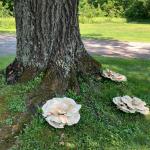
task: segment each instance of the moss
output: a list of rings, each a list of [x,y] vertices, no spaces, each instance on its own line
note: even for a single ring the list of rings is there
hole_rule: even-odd
[[[22,130],[26,123],[27,124],[31,119],[31,114],[27,113],[19,113],[15,115],[14,118],[14,123],[11,125],[5,125],[1,128],[0,133],[0,144],[2,145],[4,146],[2,146],[4,150],[10,148],[10,145],[11,147],[14,142],[15,144],[15,140],[14,136],[18,134],[21,130],[22,132]]]
[[[80,56],[78,63],[77,61],[79,72],[83,73],[85,75],[101,75],[101,69],[102,67],[100,63],[94,59],[89,55],[85,52],[86,53],[83,53],[81,57]]]
[[[24,71],[19,79],[19,82],[23,83],[21,82],[26,82],[32,79],[36,76],[37,76],[37,69],[36,68],[28,67],[25,69],[24,70]]]

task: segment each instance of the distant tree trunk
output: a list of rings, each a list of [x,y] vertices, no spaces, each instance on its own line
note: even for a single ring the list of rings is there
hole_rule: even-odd
[[[15,0],[14,2],[16,23],[17,35],[17,49],[16,58],[14,62],[7,67],[6,72],[6,79],[8,83],[14,83],[20,81],[26,81],[34,77],[38,72],[42,71],[46,72],[41,86],[43,90],[47,90],[50,94],[55,93],[63,93],[69,88],[78,88],[78,82],[77,77],[81,75],[94,74],[99,74],[100,66],[92,57],[88,55],[81,40],[79,29],[78,16],[78,4],[79,0]]]

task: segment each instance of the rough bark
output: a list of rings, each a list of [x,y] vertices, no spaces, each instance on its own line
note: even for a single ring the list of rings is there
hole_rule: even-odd
[[[77,89],[78,89],[77,75],[85,74],[99,74],[100,65],[89,56],[86,51],[83,44],[80,36],[78,18],[78,4],[79,0],[14,0],[15,9],[15,13],[17,34],[17,49],[16,58],[14,62],[6,69],[7,83],[14,83],[20,81],[25,81],[30,79],[36,75],[40,71],[45,71],[45,77],[41,86],[42,90],[47,89],[49,93],[57,93],[62,94],[66,89],[71,87]]]

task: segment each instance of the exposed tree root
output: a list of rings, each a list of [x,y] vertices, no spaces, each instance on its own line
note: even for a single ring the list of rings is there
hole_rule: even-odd
[[[11,127],[7,127],[3,129],[2,134],[0,132],[0,140],[2,141],[6,141],[10,139],[15,135],[21,130],[22,130],[23,124],[29,122],[27,121],[31,120],[31,115],[35,113],[37,109],[37,107],[41,106],[47,100],[55,96],[63,96],[65,92],[69,89],[71,89],[77,92],[79,92],[80,91],[78,79],[82,77],[88,76],[92,76],[99,77],[101,76],[101,70],[100,72],[101,65],[90,56],[86,53],[85,53],[79,57],[75,63],[71,66],[69,74],[66,76],[64,76],[62,68],[58,68],[55,63],[51,62],[47,68],[44,72],[44,76],[42,81],[39,87],[32,92],[29,96],[27,102],[27,106],[29,110],[29,114],[21,114],[19,121],[16,122],[17,124]],[[13,84],[19,82],[24,82],[29,80],[35,77],[39,72],[37,68],[33,68],[29,67],[25,68],[15,59],[15,61],[7,67],[6,72],[6,80],[8,84]]]
[[[14,61],[14,62],[9,65],[6,69],[6,81],[8,84],[12,84],[16,83],[22,74],[24,70],[24,69],[21,63],[18,62],[16,58]]]
[[[0,150],[6,150],[10,148],[14,143],[16,139],[14,137],[19,133],[21,132],[26,123],[27,125],[28,121],[29,123],[30,121],[32,117],[31,117],[32,115],[28,113],[19,113],[19,114],[15,116],[14,124],[12,125],[6,125],[1,128],[0,129]]]

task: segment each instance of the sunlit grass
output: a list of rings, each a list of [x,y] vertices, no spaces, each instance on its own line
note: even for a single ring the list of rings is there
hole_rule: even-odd
[[[6,68],[6,66],[8,66],[10,62],[12,62],[14,60],[15,56],[6,56],[4,57],[0,57],[0,70],[2,70]]]
[[[7,18],[0,18],[0,34],[15,34],[16,31],[15,26],[15,19],[11,17]]]
[[[108,17],[95,17],[89,18],[84,16],[80,16],[79,19],[80,23],[85,24],[94,24],[107,23],[111,23],[109,22],[114,23],[125,23],[128,21],[124,18],[120,18]]]
[[[101,39],[115,40],[126,41],[146,42],[150,42],[150,24],[146,24],[126,23],[102,23],[100,24],[80,24],[81,33],[82,37],[90,38]]]

